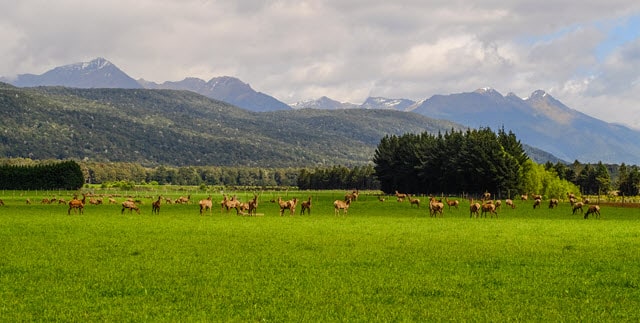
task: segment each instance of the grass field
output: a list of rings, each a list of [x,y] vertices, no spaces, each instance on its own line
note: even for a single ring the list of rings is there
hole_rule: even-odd
[[[42,197],[71,196],[69,192],[3,192],[4,205],[0,209],[0,321],[275,321],[576,321],[640,321],[640,210],[602,206],[602,218],[584,220],[581,215],[573,215],[567,202],[554,209],[532,209],[532,202],[517,202],[517,209],[500,209],[498,218],[469,219],[468,201],[462,199],[460,209],[445,210],[443,218],[430,218],[424,197],[421,209],[391,199],[381,203],[373,196],[364,194],[352,204],[346,216],[334,216],[332,201],[343,197],[345,192],[294,192],[262,193],[257,211],[264,216],[246,217],[221,213],[215,202],[221,200],[222,194],[213,194],[214,208],[211,215],[199,216],[197,201],[209,194],[193,192],[190,205],[163,204],[159,215],[151,215],[151,197],[144,197],[140,215],[121,212],[120,205],[87,205],[83,215],[67,215],[67,206],[39,204]],[[277,205],[268,201],[279,197],[313,198],[312,215],[279,216]],[[247,201],[253,193],[241,193],[239,199]],[[175,191],[173,198],[187,194]]]

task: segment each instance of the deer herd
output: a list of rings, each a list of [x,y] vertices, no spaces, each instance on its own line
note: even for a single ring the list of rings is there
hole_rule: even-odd
[[[469,210],[470,218],[497,217],[503,202],[499,199],[492,199],[491,193],[486,192],[475,199],[469,197]],[[220,204],[220,213],[228,213],[232,209],[236,209],[236,215],[251,216],[264,215],[264,213],[257,213],[258,203],[258,195],[253,193],[253,199],[243,203],[234,195],[230,197],[224,193]],[[103,197],[96,197],[87,193],[83,193],[80,199],[76,193],[69,201],[57,198],[43,198],[40,204],[50,204],[55,203],[68,205],[67,214],[84,214],[85,205],[100,205],[103,201]],[[307,200],[301,202],[296,198],[285,200],[280,197],[269,201],[277,204],[280,216],[287,214],[291,216],[296,215],[296,208],[300,205],[300,215],[311,215],[312,201],[311,195]],[[599,204],[591,204],[588,198],[578,199],[574,193],[567,193],[566,199],[570,205],[573,216],[577,213],[582,214],[585,220],[591,215],[599,219],[601,214]],[[428,209],[430,217],[443,217],[446,205],[448,212],[459,211],[460,201],[446,197],[440,198],[433,196],[428,196]],[[344,199],[336,199],[333,203],[334,215],[341,215],[346,216],[351,205],[357,201],[360,193],[357,189],[345,194]],[[151,202],[152,214],[159,215],[162,202],[169,204],[191,204],[191,195],[182,196],[174,200],[160,196]],[[411,194],[395,191],[395,198],[398,203],[408,202],[411,208],[415,207],[420,209],[422,200]],[[120,213],[124,214],[126,210],[140,214],[141,200],[130,197],[120,203],[122,208]],[[543,197],[538,194],[524,194],[519,196],[522,203],[531,200],[532,209],[541,209]],[[200,215],[212,215],[213,205],[213,199],[211,195],[199,201]],[[548,209],[558,208],[560,202],[559,198],[549,198],[548,203]],[[515,209],[516,205],[513,199],[505,199],[504,204],[511,209]],[[383,202],[388,201],[388,196],[376,195],[378,201]],[[113,197],[108,196],[108,204],[119,204]],[[4,201],[0,200],[0,206],[5,206]],[[26,198],[26,204],[31,204],[30,200]]]

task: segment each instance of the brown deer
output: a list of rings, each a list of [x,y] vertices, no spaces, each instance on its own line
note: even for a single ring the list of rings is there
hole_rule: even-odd
[[[347,199],[347,201],[335,200],[333,204],[334,204],[334,215],[336,215],[336,216],[340,214],[340,210],[343,210],[343,216],[347,216],[347,212],[351,203],[351,199]]]
[[[572,214],[576,215],[575,214],[578,209],[582,215],[583,212],[584,213],[583,209],[583,205],[585,205],[581,202],[575,202],[572,209]]]
[[[408,197],[410,204],[411,208],[414,204],[415,205],[418,207],[416,208],[420,208],[420,199],[411,197],[409,194]]]
[[[436,200],[433,196],[430,199],[430,216],[435,217],[436,218],[439,213],[441,217],[443,216],[444,204],[440,200]]]
[[[449,199],[445,197],[445,201],[447,204],[450,210],[453,205],[456,209],[458,209],[459,203],[459,201],[457,200],[447,200]]]
[[[480,212],[481,206],[479,203],[474,203],[472,199],[471,201],[470,206],[470,218],[474,217],[474,214],[477,219],[480,215],[479,210]]]
[[[304,215],[306,210],[307,212],[308,210],[308,215],[310,215],[312,202],[312,198],[313,197],[309,196],[307,201],[305,201],[301,202],[301,213],[299,214]]]
[[[69,204],[68,215],[70,215],[71,210],[74,209],[74,213],[76,208],[80,214],[83,214],[83,211],[86,199],[86,194],[83,193],[83,199],[79,201],[76,194],[73,199],[69,201],[68,206]]]
[[[190,202],[190,195],[186,196],[188,197],[184,197],[182,196],[177,199],[176,199],[175,203],[178,204],[189,204]]]
[[[5,206],[5,204],[3,200],[1,198],[0,200],[0,206]]]
[[[152,203],[152,214],[159,214],[161,202],[162,197],[160,196],[158,196],[158,199]]]
[[[200,212],[201,217],[205,211],[206,213],[207,209],[211,215],[212,209],[212,198],[210,194],[207,199],[199,200]]]
[[[298,199],[294,198],[291,200],[285,201],[280,198],[282,197],[278,197],[278,202],[280,210],[280,215],[283,216],[284,212],[284,210],[288,209],[290,211],[290,215],[293,216],[295,212],[295,208],[297,204],[297,200]]]
[[[496,205],[492,203],[484,203],[481,207],[481,217],[485,217],[486,219],[486,214],[487,212],[491,214],[491,218],[493,218],[494,213],[497,219],[498,215],[496,209]]]
[[[258,197],[255,193],[254,196],[253,200],[249,201],[248,204],[248,212],[249,216],[257,215]]]
[[[347,199],[351,199],[352,201],[356,201],[359,195],[359,194],[358,190],[354,190],[350,193],[345,194],[345,202]]]
[[[600,217],[600,209],[599,205],[590,205],[587,211],[584,215],[584,219],[587,219],[590,214],[594,214],[594,215],[598,220]]]
[[[225,194],[225,200],[223,200],[223,208],[225,208],[227,213],[228,213],[231,208],[235,208],[238,215],[239,213],[239,209],[241,205],[241,203],[234,194],[231,199],[227,199]]]
[[[131,214],[134,209],[139,215],[140,213],[139,208],[134,201],[128,200],[123,202],[122,203],[122,207],[121,214],[124,214],[125,210],[125,209],[129,209],[129,210]]]
[[[553,198],[549,200],[549,206],[547,206],[551,209],[553,209],[553,208],[558,206],[559,200],[554,198]]]
[[[397,196],[397,201],[399,202],[403,202],[404,200],[405,198],[406,200],[407,194],[403,193],[399,193],[396,189],[395,194],[396,198]]]
[[[533,209],[540,208],[541,204],[541,199],[537,199],[537,198],[534,200]]]
[[[513,209],[515,209],[516,206],[515,205],[513,201],[514,200],[508,199],[506,199],[505,202],[505,204]]]

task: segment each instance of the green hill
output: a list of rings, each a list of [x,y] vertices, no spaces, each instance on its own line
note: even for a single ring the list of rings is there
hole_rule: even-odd
[[[361,165],[369,162],[380,139],[387,134],[396,134],[446,131],[460,126],[451,122],[433,119],[411,113],[386,110],[340,110],[334,111],[309,109],[258,113],[249,111],[187,91],[130,89],[83,89],[56,87],[17,88],[7,84],[0,84],[0,108],[4,117],[0,119],[0,157],[26,157],[34,159],[71,159],[98,161],[136,162],[145,165],[203,165],[272,167],[340,165]]]

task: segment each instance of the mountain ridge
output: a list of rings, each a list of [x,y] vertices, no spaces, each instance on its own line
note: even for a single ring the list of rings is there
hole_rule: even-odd
[[[376,97],[367,98],[362,104],[339,102],[325,96],[318,99],[301,102],[290,106],[266,94],[253,90],[250,85],[230,76],[215,77],[208,81],[190,77],[176,82],[166,82],[159,84],[139,79],[132,88],[187,90],[255,112],[286,111],[321,109],[340,110],[376,109],[412,112],[432,118],[446,120],[471,128],[488,127],[495,129],[503,127],[514,132],[522,143],[542,150],[567,161],[576,160],[588,162],[602,161],[609,163],[635,163],[640,157],[640,146],[634,142],[640,133],[623,125],[607,123],[572,109],[542,90],[536,90],[523,99],[510,92],[505,96],[494,89],[488,87],[469,92],[433,95],[429,98],[417,101]],[[100,78],[113,81],[113,73],[103,73],[107,71],[127,75],[102,57],[89,62],[72,64],[52,69],[40,76],[46,80],[42,79],[30,86],[40,86],[55,83],[50,79],[56,74],[62,78],[56,85],[83,88],[109,87],[124,88],[105,81],[98,82]],[[24,86],[27,79],[36,76],[23,74],[18,86]],[[127,76],[126,81],[133,80]]]

